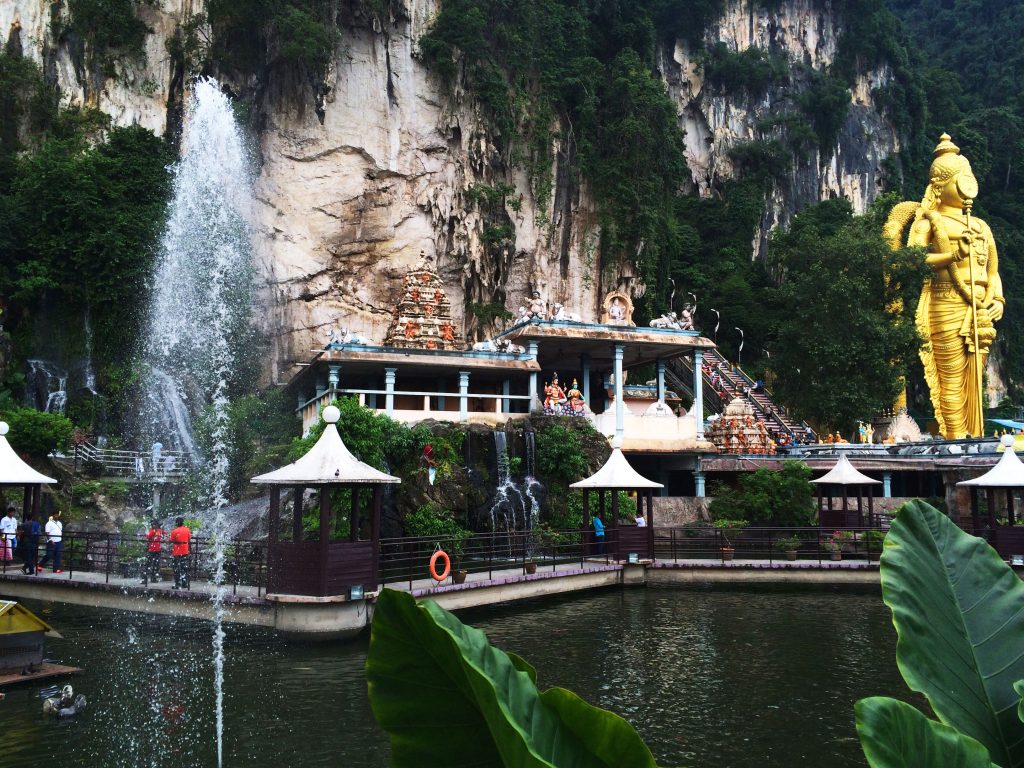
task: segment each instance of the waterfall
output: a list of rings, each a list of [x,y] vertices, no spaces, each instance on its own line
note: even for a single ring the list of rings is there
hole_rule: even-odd
[[[93,362],[93,332],[91,324],[91,313],[87,305],[84,314],[83,321],[85,337],[85,344],[84,379],[84,388],[93,395],[99,395],[96,386],[96,377]]]
[[[228,421],[229,391],[240,355],[252,335],[249,323],[252,276],[250,213],[253,198],[251,162],[230,103],[213,79],[196,80],[186,110],[181,160],[173,168],[173,193],[159,253],[144,349],[149,376],[142,406],[147,437],[193,453],[194,478],[200,485],[200,504],[212,526],[201,531],[216,541],[212,564],[215,586],[213,640],[218,767],[223,758],[224,573],[225,519],[228,485]],[[198,457],[191,421],[202,412],[209,438],[205,456]]]
[[[68,372],[50,361],[39,359],[27,359],[28,369],[25,387],[27,403],[38,410],[53,413],[64,414],[67,402],[67,386]]]
[[[505,431],[497,430],[493,432],[495,448],[497,473],[497,485],[493,502],[489,511],[492,532],[500,529],[530,531],[539,518],[539,505],[537,493],[542,485],[528,472],[532,464],[532,433],[527,433],[527,461],[528,473],[521,485],[512,477],[511,466],[507,448],[507,437]]]

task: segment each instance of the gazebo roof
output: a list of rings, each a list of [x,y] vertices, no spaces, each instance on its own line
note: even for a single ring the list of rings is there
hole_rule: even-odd
[[[340,418],[340,410],[332,405],[324,409],[323,416],[326,425],[323,433],[314,446],[303,456],[291,464],[268,473],[252,478],[251,482],[258,485],[282,485],[309,486],[343,484],[382,484],[401,483],[400,479],[379,471],[357,459],[345,446],[335,424]]]
[[[662,484],[649,480],[638,473],[629,463],[623,454],[620,447],[615,445],[606,463],[595,473],[590,477],[572,484],[570,487],[584,489],[656,489],[663,488]]]
[[[840,454],[837,462],[831,470],[820,478],[809,481],[816,484],[827,484],[848,486],[849,485],[871,485],[880,484],[881,481],[870,478],[859,471],[850,463],[845,454]]]
[[[1001,487],[1009,488],[1024,487],[1024,465],[1016,454],[1013,448],[1014,440],[1013,435],[1005,435],[1002,439],[1002,444],[1005,449],[1001,458],[989,471],[979,477],[957,483],[957,486],[980,487],[986,487],[990,488]]]
[[[21,459],[15,452],[8,442],[6,436],[9,430],[8,423],[0,421],[0,485],[21,485],[54,484],[56,480],[39,473]]]

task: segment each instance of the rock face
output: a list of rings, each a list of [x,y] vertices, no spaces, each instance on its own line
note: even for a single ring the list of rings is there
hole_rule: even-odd
[[[382,30],[364,21],[338,19],[342,38],[325,80],[323,105],[299,108],[278,83],[265,85],[257,105],[259,172],[256,252],[265,287],[258,316],[273,344],[265,373],[268,381],[286,381],[322,342],[328,326],[341,326],[377,342],[383,339],[402,290],[402,277],[424,251],[433,256],[450,298],[459,333],[470,342],[493,334],[493,304],[515,310],[534,289],[590,322],[598,320],[601,296],[614,289],[641,294],[628,263],[610,271],[595,268],[598,231],[593,202],[569,171],[565,147],[554,146],[553,193],[542,209],[533,195],[525,173],[508,166],[492,142],[492,131],[478,105],[457,88],[455,92],[419,62],[416,43],[436,13],[438,0],[405,0],[400,15]],[[90,67],[80,38],[59,31],[65,6],[37,0],[8,0],[0,6],[0,29],[19,36],[24,53],[41,62],[67,102],[99,106],[118,124],[138,123],[159,133],[174,129],[189,74],[167,52],[180,24],[203,9],[203,0],[169,0],[141,5],[140,15],[150,28],[143,57]],[[804,204],[837,195],[847,195],[860,212],[878,193],[880,163],[898,147],[894,132],[872,103],[871,88],[888,77],[880,70],[859,81],[836,147],[822,154],[812,150],[771,193],[751,254],[761,253],[768,232]],[[702,195],[712,194],[716,182],[734,175],[729,149],[761,135],[759,126],[772,111],[772,91],[757,99],[740,94],[718,95],[704,85],[694,53],[682,42],[660,53],[662,75],[678,104],[692,179],[682,180]],[[834,58],[840,30],[836,18],[810,0],[785,0],[771,15],[740,0],[728,0],[724,16],[707,31],[707,40],[739,51],[753,45],[819,70]],[[498,201],[482,201],[472,189],[500,185],[511,190]],[[241,93],[252,84],[231,83]]]

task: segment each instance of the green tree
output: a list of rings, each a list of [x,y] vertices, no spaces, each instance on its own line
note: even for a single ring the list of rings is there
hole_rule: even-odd
[[[850,430],[856,420],[867,418],[891,406],[903,386],[908,364],[915,357],[919,341],[912,317],[923,274],[923,257],[912,250],[891,251],[881,236],[882,218],[891,200],[882,201],[866,216],[854,217],[849,202],[838,198],[804,210],[796,216],[789,231],[772,237],[769,253],[771,261],[782,277],[776,296],[778,310],[776,346],[771,365],[779,377],[774,392],[800,416],[824,429]]]
[[[802,462],[786,460],[781,470],[775,471],[764,468],[740,475],[737,488],[722,485],[714,490],[710,511],[714,520],[740,520],[757,525],[787,527],[799,527],[811,525],[814,519],[815,511],[813,486],[809,482],[812,474],[811,469]]]
[[[43,459],[54,451],[64,451],[70,448],[73,426],[70,420],[60,414],[39,412],[31,408],[19,408],[13,407],[0,413],[0,420],[7,422],[10,428],[7,438],[12,448],[19,454],[26,454],[37,459]]]

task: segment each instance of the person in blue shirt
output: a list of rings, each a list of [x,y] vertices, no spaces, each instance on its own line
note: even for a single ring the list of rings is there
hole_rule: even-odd
[[[37,571],[37,564],[39,540],[42,530],[39,522],[34,519],[33,513],[27,513],[25,516],[24,529],[25,534],[24,553],[24,572],[29,575],[35,575]]]
[[[593,524],[598,555],[604,554],[605,534],[605,527],[599,512],[594,515]]]

